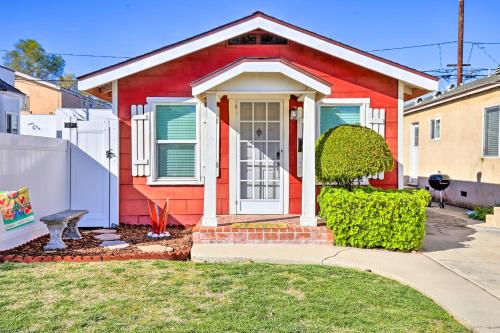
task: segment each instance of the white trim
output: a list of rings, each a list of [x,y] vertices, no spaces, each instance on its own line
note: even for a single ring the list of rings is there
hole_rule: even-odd
[[[371,99],[369,98],[322,98],[316,105],[316,139],[319,138],[320,134],[321,110],[321,106],[360,106],[360,126],[366,126],[366,110],[370,107]]]
[[[250,61],[246,62],[243,62],[197,85],[192,88],[192,93],[194,97],[213,88],[223,83],[244,73],[280,73],[294,80],[303,84],[308,87],[325,95],[331,95],[331,86],[317,80],[279,61]]]
[[[441,137],[441,117],[434,117],[429,120],[429,128],[430,132],[429,133],[429,137],[431,141],[439,141]],[[439,136],[437,137],[433,137],[433,125],[432,127],[433,122],[433,120],[435,125],[437,120],[438,122],[439,120]]]
[[[217,174],[216,139],[217,135],[216,131],[217,127],[217,111],[218,107],[217,102],[217,96],[214,94],[208,94],[206,100],[205,126],[206,126],[204,142],[203,143],[205,152],[204,171],[204,178],[205,182],[204,191],[204,213],[201,222],[203,226],[216,226],[217,224],[216,210],[217,204]]]
[[[236,111],[236,106],[237,100],[228,96],[229,100],[229,214],[236,214],[237,202],[237,191],[236,187],[237,179],[237,158],[231,158],[237,156],[237,147],[238,135],[237,131],[238,121]]]
[[[110,182],[110,198],[109,202],[110,206],[110,226],[113,224],[119,225],[119,209],[120,165],[120,129],[118,117],[119,108],[118,110],[119,103],[118,94],[118,81],[112,81],[112,112],[114,116],[110,121],[110,131],[115,135],[111,135],[110,140],[110,148],[115,156],[110,161],[110,173],[111,177]]]
[[[354,51],[327,41],[260,16],[250,19],[191,41],[168,49],[164,51],[124,65],[115,69],[78,81],[78,89],[87,90],[164,63],[213,45],[253,30],[262,29],[333,56],[411,84],[429,90],[438,90],[438,82],[413,72]]]
[[[397,161],[398,183],[398,189],[404,189],[404,172],[403,163],[404,147],[403,149],[404,141],[404,121],[403,117],[404,105],[404,83],[400,79],[398,82],[398,107],[397,112],[398,118],[397,145],[398,143],[397,152],[398,156]]]
[[[150,144],[151,158],[151,172],[147,179],[147,185],[199,185],[203,184],[201,176],[201,145],[203,144],[201,141],[201,113],[202,106],[198,99],[190,97],[147,97],[146,99],[150,107],[150,124],[151,140]],[[156,106],[161,105],[178,105],[181,104],[188,104],[196,106],[196,140],[156,140]],[[195,177],[190,177],[186,178],[182,177],[162,178],[157,176],[158,172],[157,163],[157,144],[166,143],[180,143],[192,143],[196,145],[195,154]]]
[[[304,94],[303,111],[303,163],[302,186],[302,213],[300,219],[300,224],[303,226],[317,226],[317,221],[315,212],[316,206],[316,197],[315,156],[316,108],[315,98],[314,94]]]
[[[20,81],[25,81],[30,82],[37,83],[56,90],[60,91],[61,89],[62,88],[58,86],[49,82],[39,79],[36,78],[26,74],[16,71],[15,72],[15,76],[22,78]]]

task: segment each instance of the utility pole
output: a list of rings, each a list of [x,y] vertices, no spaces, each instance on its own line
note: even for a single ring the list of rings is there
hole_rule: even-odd
[[[464,0],[459,0],[458,17],[458,46],[457,51],[458,49],[457,58],[457,87],[462,84],[463,70],[463,53],[464,21]]]

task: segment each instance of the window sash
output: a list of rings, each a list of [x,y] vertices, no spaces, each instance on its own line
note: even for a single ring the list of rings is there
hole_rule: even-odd
[[[169,184],[170,182],[178,184],[191,184],[199,182],[200,168],[200,143],[200,127],[199,122],[200,112],[198,103],[190,101],[186,102],[181,101],[169,102],[158,101],[154,101],[151,97],[154,111],[154,122],[153,126],[154,132],[154,145],[155,147],[153,157],[154,171],[150,180],[150,184]],[[168,115],[169,117],[164,117],[168,110],[173,111],[174,115]],[[162,125],[170,128],[161,128]],[[191,109],[193,112],[186,112]],[[168,121],[173,121],[169,125]],[[184,113],[178,110],[184,110]],[[180,129],[176,127],[179,125]]]
[[[498,157],[500,153],[499,151],[500,147],[500,136],[499,132],[500,124],[500,106],[495,106],[497,107],[486,108],[484,112],[484,137],[483,152],[484,156],[493,157]]]
[[[430,133],[431,139],[439,139],[440,137],[440,119],[433,119],[431,120],[431,124]]]
[[[18,134],[19,130],[18,117],[16,114],[8,113],[6,113],[6,132],[12,134]]]
[[[320,108],[320,135],[323,134],[330,129],[345,124],[361,124],[361,106],[357,105],[321,105]]]

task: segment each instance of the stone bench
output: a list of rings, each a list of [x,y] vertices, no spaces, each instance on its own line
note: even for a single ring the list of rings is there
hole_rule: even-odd
[[[42,217],[40,220],[45,223],[49,231],[50,239],[48,243],[44,246],[44,250],[48,251],[67,248],[63,240],[66,239],[78,240],[82,238],[77,225],[80,220],[89,211],[85,210],[66,210],[58,213]]]

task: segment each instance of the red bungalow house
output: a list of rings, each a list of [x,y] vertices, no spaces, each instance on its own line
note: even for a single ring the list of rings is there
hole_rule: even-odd
[[[314,148],[316,138],[327,129],[343,123],[357,123],[374,128],[385,137],[396,161],[402,156],[403,102],[438,88],[437,79],[424,73],[367,53],[261,13],[257,12],[251,15],[190,38],[83,76],[79,78],[79,89],[111,101],[120,121],[119,136],[119,206],[115,207],[115,219],[124,224],[148,223],[149,219],[145,198],[161,202],[169,198],[170,222],[214,227],[231,216],[248,215],[297,215],[301,226],[316,226],[316,194]],[[371,184],[386,188],[402,187],[402,167],[400,161],[393,171],[370,180]]]

